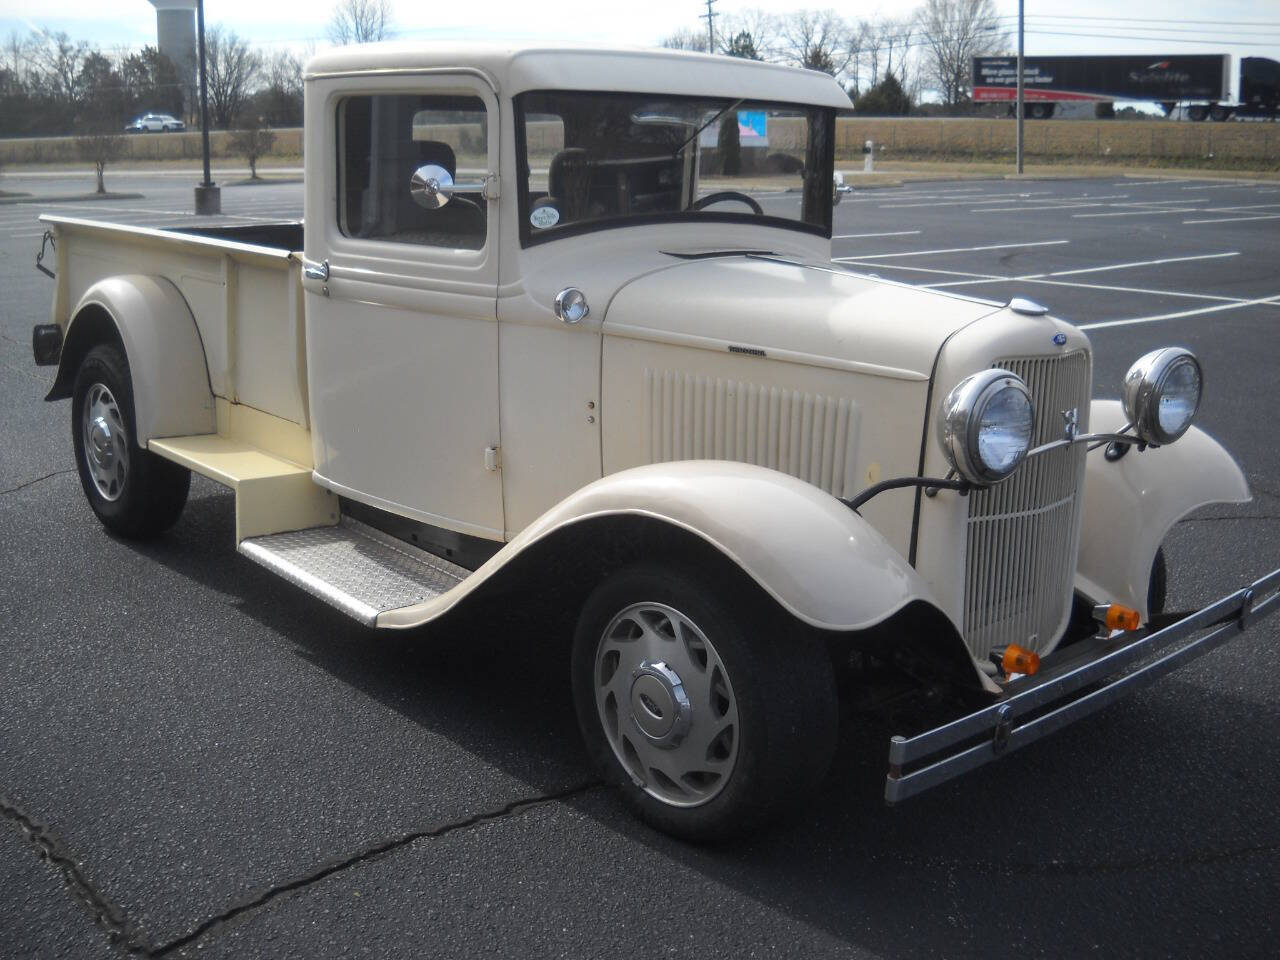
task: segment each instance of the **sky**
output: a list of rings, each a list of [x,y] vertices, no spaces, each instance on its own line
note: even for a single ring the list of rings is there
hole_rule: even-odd
[[[1236,57],[1255,55],[1280,59],[1280,0],[1130,0],[1122,5],[1110,0],[1026,0],[1027,54],[1088,53],[1229,53]],[[705,28],[705,5],[697,0],[647,0],[643,3],[602,3],[597,0],[489,0],[481,3],[426,3],[392,0],[396,37],[407,40],[460,39],[544,42],[561,40],[609,44],[656,45],[663,36],[679,28]],[[42,0],[35,16],[31,7],[16,0],[0,0],[0,39],[34,30],[63,31],[106,50],[155,43],[155,12],[148,0]],[[280,46],[300,48],[310,40],[324,47],[324,26],[331,8],[314,0],[206,0],[206,24],[224,24],[265,52]],[[759,7],[775,13],[829,6],[820,0],[751,0],[745,3],[716,0],[716,13],[731,14],[743,8]],[[902,16],[914,1],[900,4],[831,4],[847,20],[884,15]],[[1016,28],[1017,0],[995,0],[1005,25]]]

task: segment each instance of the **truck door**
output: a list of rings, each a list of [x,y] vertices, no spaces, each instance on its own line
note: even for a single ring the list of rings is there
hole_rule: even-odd
[[[498,106],[489,86],[469,75],[318,80],[308,94],[308,171],[305,247],[306,346],[316,478],[339,494],[447,529],[500,541],[504,529],[499,449],[498,348],[496,309],[498,203],[489,200],[485,182],[498,167]]]

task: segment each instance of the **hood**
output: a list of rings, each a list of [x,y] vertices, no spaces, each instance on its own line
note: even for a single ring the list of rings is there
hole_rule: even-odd
[[[911,380],[928,380],[940,346],[955,331],[1000,309],[998,305],[855,274],[830,266],[809,265],[765,256],[734,256],[685,261],[640,277],[624,285],[610,302],[604,320],[604,333],[764,355],[781,360]]]

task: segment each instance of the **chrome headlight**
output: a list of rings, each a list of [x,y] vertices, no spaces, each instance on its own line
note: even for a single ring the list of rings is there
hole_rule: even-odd
[[[1030,448],[1034,424],[1033,403],[1027,386],[1015,373],[995,367],[968,377],[955,387],[944,400],[939,418],[940,441],[951,465],[961,477],[975,484],[990,484],[1004,479],[1012,473],[1022,461]]]
[[[1152,445],[1170,444],[1180,438],[1191,425],[1201,398],[1203,378],[1201,368],[1195,356],[1187,349],[1171,347],[1158,349],[1143,356],[1128,370],[1123,382],[1123,404],[1126,416],[1141,440]]]

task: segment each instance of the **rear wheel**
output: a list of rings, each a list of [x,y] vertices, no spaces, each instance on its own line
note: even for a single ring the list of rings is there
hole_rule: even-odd
[[[709,840],[739,834],[774,816],[788,803],[812,793],[826,773],[835,745],[836,700],[830,664],[824,645],[776,612],[737,601],[727,606],[695,572],[678,568],[641,565],[616,573],[595,590],[586,604],[576,631],[572,664],[575,705],[588,751],[606,779],[617,785],[640,817],[660,830],[689,840]]]
[[[180,516],[189,492],[190,471],[141,448],[136,442],[133,394],[128,363],[118,346],[105,344],[92,348],[82,362],[75,380],[72,408],[72,439],[79,476],[91,508],[107,528],[125,537],[141,539],[155,536],[172,526]]]
[[[1213,104],[1209,109],[1209,116],[1212,121],[1217,122],[1223,122],[1229,119],[1232,113],[1231,109],[1221,104]]]
[[[1187,107],[1187,116],[1189,120],[1196,122],[1204,121],[1209,114],[1209,108],[1202,104],[1197,104]]]

